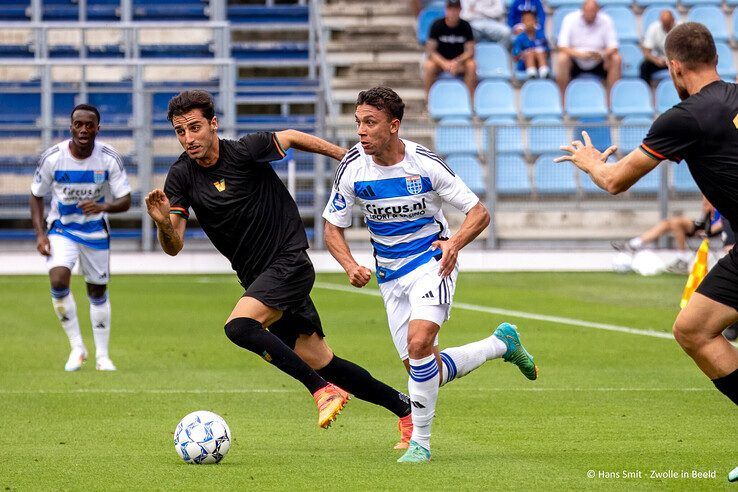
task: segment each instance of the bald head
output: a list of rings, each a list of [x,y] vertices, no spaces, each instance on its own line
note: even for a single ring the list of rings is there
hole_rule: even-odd
[[[675,20],[672,12],[668,9],[663,9],[660,13],[659,19],[663,29],[667,33],[671,31],[675,24]]]
[[[592,24],[595,20],[600,7],[596,0],[585,0],[582,6],[582,11],[584,19],[587,24]]]

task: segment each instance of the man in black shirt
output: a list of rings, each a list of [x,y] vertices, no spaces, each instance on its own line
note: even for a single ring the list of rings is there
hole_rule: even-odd
[[[671,76],[682,101],[656,119],[639,149],[634,150],[615,165],[605,165],[608,156],[616,150],[612,146],[601,154],[592,145],[588,135],[583,133],[584,142],[576,141],[562,149],[572,154],[558,158],[557,162],[570,161],[587,173],[598,186],[613,194],[622,193],[664,160],[678,161],[685,160],[694,179],[703,194],[732,225],[738,223],[738,85],[721,81],[716,69],[717,57],[714,41],[708,29],[700,23],[687,23],[674,27],[667,37],[665,49]],[[734,247],[708,274],[677,318],[673,327],[674,336],[680,345],[722,393],[738,405],[738,352],[722,334],[724,329],[738,320],[738,252]],[[738,479],[738,467],[728,476],[732,481]]]
[[[170,168],[163,191],[156,188],[146,198],[147,211],[157,225],[159,242],[166,253],[173,256],[183,249],[185,229],[190,207],[194,210],[201,226],[216,248],[228,259],[246,291],[231,313],[225,326],[226,335],[236,344],[255,353],[305,385],[314,397],[319,409],[319,426],[327,428],[349,399],[346,390],[360,398],[385,407],[411,426],[409,398],[376,379],[361,367],[335,356],[325,341],[319,316],[309,295],[315,278],[315,272],[306,251],[308,242],[296,203],[268,162],[283,158],[287,148],[319,153],[339,160],[345,155],[345,150],[313,136],[293,130],[248,135],[236,141],[218,138],[212,95],[203,91],[185,91],[169,101],[168,116],[185,151]]]
[[[461,5],[459,0],[446,0],[445,17],[437,20],[432,24],[426,46],[427,59],[424,66],[424,83],[427,98],[431,87],[440,73],[446,72],[454,76],[462,76],[472,96],[477,85],[476,70],[476,63],[474,59],[474,38],[471,25],[460,17]]]

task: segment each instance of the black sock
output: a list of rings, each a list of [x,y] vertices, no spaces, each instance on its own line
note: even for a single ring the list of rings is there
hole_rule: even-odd
[[[351,362],[334,355],[331,361],[323,368],[317,371],[322,377],[361,399],[384,407],[399,417],[404,417],[410,414],[411,410],[409,397],[376,379],[365,369]]]
[[[737,370],[721,378],[714,379],[713,382],[717,389],[738,405],[738,370]]]
[[[239,346],[255,353],[271,364],[275,366],[285,373],[304,384],[307,389],[313,394],[328,383],[301,359],[298,355],[276,336],[263,328],[259,322],[250,318],[236,318],[225,324],[225,333],[232,342]]]

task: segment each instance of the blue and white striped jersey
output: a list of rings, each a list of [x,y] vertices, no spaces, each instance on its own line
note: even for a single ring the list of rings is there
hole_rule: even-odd
[[[443,202],[447,202],[466,214],[480,200],[447,165],[431,151],[413,142],[402,139],[405,146],[405,155],[403,161],[391,166],[382,166],[375,163],[372,157],[365,154],[359,143],[349,150],[337,169],[330,199],[322,215],[326,220],[337,227],[346,228],[351,225],[353,204],[360,204],[369,231],[376,261],[378,282],[382,283],[404,276],[430,260],[440,252],[431,250],[432,243],[440,238],[448,238],[451,234],[441,208]]]
[[[47,226],[50,234],[60,234],[86,246],[96,249],[109,249],[109,238],[106,212],[87,216],[76,205],[83,200],[94,200],[100,203],[104,202],[106,190],[116,199],[128,195],[131,191],[120,155],[110,146],[97,141],[90,157],[81,161],[73,157],[69,149],[70,140],[66,140],[46,150],[42,155],[31,186],[31,192],[34,196],[41,197],[52,193],[51,209],[47,217]]]

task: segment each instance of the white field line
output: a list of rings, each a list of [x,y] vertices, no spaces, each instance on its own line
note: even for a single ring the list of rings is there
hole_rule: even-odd
[[[646,336],[663,339],[673,340],[673,336],[669,333],[652,330],[645,330],[622,326],[587,321],[564,317],[544,315],[533,313],[498,308],[458,302],[453,302],[454,308],[486,313],[548,322],[616,332]],[[339,285],[328,283],[316,282],[314,287],[327,290],[331,290],[378,297],[381,297],[380,292],[374,289],[359,289],[349,286]]]
[[[115,388],[110,389],[98,388],[84,388],[82,389],[34,389],[22,390],[0,389],[0,395],[36,395],[99,394],[112,395],[116,394],[129,395],[143,395],[147,394],[156,395],[185,394],[253,394],[276,393],[304,393],[303,389],[255,389],[251,388],[231,389],[137,389]],[[692,392],[715,391],[712,387],[657,388],[618,387],[612,388],[597,387],[593,388],[557,388],[553,387],[545,388],[511,388],[475,388],[474,392],[550,392],[554,393],[581,392],[589,393],[594,392]],[[461,391],[468,392],[468,388],[451,386],[443,389],[444,392],[451,391]]]

